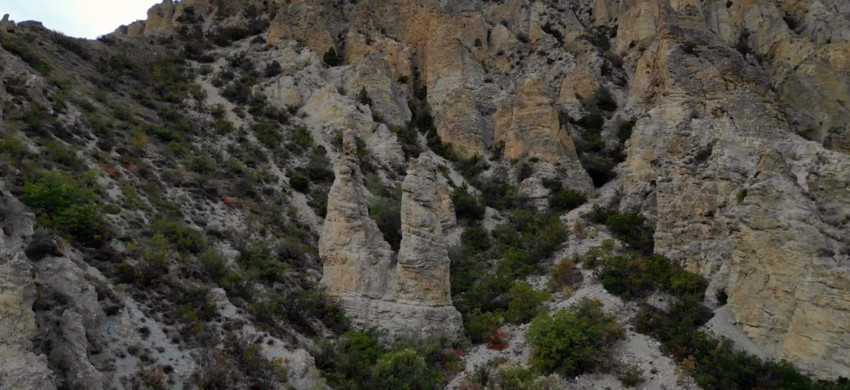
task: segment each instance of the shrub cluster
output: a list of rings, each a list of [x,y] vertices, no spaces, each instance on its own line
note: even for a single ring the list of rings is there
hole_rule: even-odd
[[[462,243],[459,253],[453,255],[451,282],[453,301],[464,317],[467,336],[474,342],[492,342],[503,319],[515,323],[525,323],[540,310],[542,302],[548,299],[548,293],[535,291],[529,286],[516,281],[532,274],[542,272],[544,260],[548,259],[566,238],[567,233],[556,214],[538,213],[520,209],[509,214],[507,223],[496,228],[491,239],[487,231],[479,227],[468,227],[461,237]],[[496,258],[495,264],[490,263],[489,258]]]
[[[27,181],[24,186],[21,201],[33,209],[40,224],[80,243],[89,246],[97,246],[103,243],[107,235],[107,226],[102,214],[102,208],[98,203],[92,182],[85,180],[57,170],[43,171],[36,179]]]
[[[459,363],[454,350],[441,340],[431,341],[418,346],[399,343],[389,348],[382,347],[373,333],[361,331],[350,331],[335,341],[319,343],[315,355],[317,367],[323,371],[330,385],[337,389],[395,389],[420,390],[440,388],[446,384],[447,373],[460,369]]]
[[[688,295],[702,299],[709,283],[702,276],[686,271],[679,265],[660,255],[641,256],[629,255],[620,255],[606,258],[601,261],[601,266],[597,273],[605,289],[615,295],[628,299],[642,298],[657,290],[665,291],[678,296]]]
[[[622,214],[615,211],[594,206],[593,210],[586,214],[585,218],[591,222],[604,224],[614,236],[632,249],[645,255],[652,254],[654,247],[654,227],[642,217],[636,214]]]
[[[528,331],[528,341],[532,348],[531,366],[536,370],[546,373],[556,372],[568,376],[591,372],[609,363],[611,348],[616,341],[625,338],[625,332],[613,317],[605,314],[601,309],[601,302],[585,298],[567,310],[561,310],[552,315],[541,314],[534,318]]]

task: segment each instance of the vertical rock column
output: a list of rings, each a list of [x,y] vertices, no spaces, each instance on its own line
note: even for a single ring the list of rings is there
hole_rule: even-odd
[[[433,306],[451,305],[449,277],[449,258],[442,230],[442,221],[439,212],[443,204],[438,192],[437,171],[428,154],[424,154],[420,159],[411,163],[407,176],[403,183],[401,214],[402,224],[402,239],[399,252],[397,268],[398,278],[398,298],[400,302],[408,302]]]
[[[353,133],[348,131],[344,133],[343,151],[334,166],[335,180],[329,192],[327,214],[318,246],[320,256],[324,263],[324,272],[322,282],[327,287],[330,294],[339,297],[348,297],[391,298],[394,289],[393,254],[391,247],[384,239],[375,222],[369,218],[368,193],[364,186],[357,158],[357,151]]]

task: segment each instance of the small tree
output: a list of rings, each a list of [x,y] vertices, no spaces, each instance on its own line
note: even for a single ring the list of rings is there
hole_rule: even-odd
[[[372,105],[372,101],[364,87],[359,92],[357,96],[357,102],[363,105],[371,106]]]
[[[342,58],[338,56],[335,49],[332,47],[323,55],[323,60],[327,65],[331,67],[335,67],[339,66],[343,64]]]

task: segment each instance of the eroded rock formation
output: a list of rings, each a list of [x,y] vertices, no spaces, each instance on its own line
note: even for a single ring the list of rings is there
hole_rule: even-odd
[[[324,263],[323,283],[358,326],[377,329],[389,339],[409,338],[416,339],[439,336],[457,337],[461,327],[460,315],[451,304],[449,284],[449,261],[443,230],[444,219],[441,215],[445,204],[447,191],[441,191],[436,168],[427,154],[412,162],[403,186],[402,205],[402,240],[398,255],[394,254],[375,223],[369,216],[368,200],[371,196],[363,185],[363,179],[358,163],[354,131],[344,132],[343,149],[334,167],[336,177],[329,196],[328,210],[319,244],[319,253]]]

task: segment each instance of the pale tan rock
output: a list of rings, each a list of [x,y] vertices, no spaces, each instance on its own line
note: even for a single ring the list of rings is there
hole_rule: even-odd
[[[324,272],[322,282],[345,310],[356,326],[377,329],[385,335],[385,340],[404,338],[420,339],[439,336],[458,337],[461,327],[461,316],[451,304],[449,282],[449,260],[442,232],[441,208],[445,207],[439,195],[435,168],[425,156],[420,163],[414,163],[409,171],[402,202],[402,227],[403,237],[397,261],[374,221],[368,217],[368,197],[358,165],[353,132],[344,132],[344,150],[334,167],[336,177],[329,195],[327,216],[319,243],[319,254],[323,261]]]
[[[451,305],[449,282],[449,258],[443,234],[440,212],[444,206],[438,190],[438,173],[427,153],[411,163],[402,187],[402,239],[399,251],[397,268],[398,278],[398,301],[433,306],[442,306]]]
[[[361,90],[365,90],[372,103],[370,107],[373,113],[387,124],[391,126],[400,127],[406,126],[411,119],[411,113],[408,107],[406,96],[392,78],[389,66],[379,55],[374,54],[365,56],[351,73],[347,81],[347,90],[349,96],[358,96]]]
[[[333,36],[327,27],[327,20],[320,16],[319,10],[328,11],[327,7],[309,2],[293,2],[292,4],[280,8],[274,20],[271,21],[269,30],[266,37],[267,43],[274,45],[284,40],[294,40],[304,43],[318,55],[322,56],[332,47],[338,55],[343,55],[334,42]]]
[[[693,2],[639,2],[625,14],[639,20],[647,9],[660,10],[656,37],[640,26],[621,24],[622,37],[640,42],[624,54],[639,56],[630,101],[646,113],[636,126],[629,144],[627,165],[621,176],[625,206],[642,197],[641,208],[656,219],[655,250],[685,264],[687,268],[709,277],[711,288],[726,290],[735,323],[771,357],[786,359],[818,377],[847,376],[849,344],[846,337],[850,298],[846,288],[848,276],[846,245],[840,237],[847,235],[847,226],[840,221],[850,214],[845,182],[850,178],[850,161],[843,155],[798,138],[782,109],[781,99],[769,90],[774,75],[765,74],[754,58],[740,56],[727,41],[719,41],[707,26],[700,27],[690,15],[676,14],[693,8]],[[789,52],[785,34],[770,31],[775,27],[757,19],[774,14],[772,3],[736,1],[725,16],[713,9],[707,12],[709,24],[737,20],[763,29],[761,37],[749,40],[754,44],[771,46],[775,52]],[[806,65],[798,67],[796,81],[789,77],[786,87],[805,98],[817,101],[816,95],[806,92],[816,78],[835,77],[833,70],[810,71],[811,79],[800,76]],[[679,48],[686,41],[699,42],[697,62]],[[702,151],[710,152],[703,162],[694,158]],[[678,29],[681,20],[690,29]],[[619,41],[618,48],[628,47],[627,42]],[[735,32],[731,26],[719,30]]]
[[[580,60],[575,67],[562,81],[558,95],[558,104],[562,106],[567,105],[576,105],[580,104],[580,99],[585,99],[591,97],[600,87],[599,81],[596,75],[588,64],[586,60]]]
[[[319,242],[319,253],[324,265],[322,284],[326,286],[330,295],[338,297],[363,297],[377,299],[391,299],[395,289],[393,252],[374,221],[369,218],[368,192],[363,184],[363,179],[356,153],[356,146],[353,132],[348,131],[344,133],[343,151],[334,165],[335,180],[328,196],[327,214]]]
[[[571,160],[577,160],[574,144],[569,136],[568,131],[560,126],[557,112],[541,78],[530,76],[521,80],[513,95],[504,101],[499,107],[496,113],[494,138],[496,142],[505,142],[504,154],[505,158],[513,160],[525,157],[535,157],[548,162],[561,162]]]

